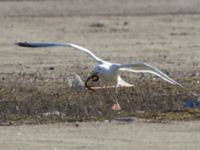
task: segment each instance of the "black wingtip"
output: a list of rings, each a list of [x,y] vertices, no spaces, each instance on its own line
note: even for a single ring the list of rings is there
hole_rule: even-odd
[[[45,47],[49,47],[62,46],[61,44],[53,43],[38,42],[16,42],[15,44],[22,47],[36,48]]]
[[[20,42],[16,42],[13,44],[20,46]]]
[[[22,47],[36,47],[34,45],[28,42],[16,42],[15,44]]]

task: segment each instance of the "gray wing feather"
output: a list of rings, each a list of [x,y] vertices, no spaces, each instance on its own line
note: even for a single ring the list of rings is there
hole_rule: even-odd
[[[62,44],[62,43],[46,42],[17,42],[19,43],[14,43],[17,45],[22,47],[37,48],[53,47],[67,47],[74,48],[83,52],[91,56],[91,57],[97,61],[101,61],[99,62],[104,61],[98,57],[93,53],[89,50],[80,46],[70,43]]]

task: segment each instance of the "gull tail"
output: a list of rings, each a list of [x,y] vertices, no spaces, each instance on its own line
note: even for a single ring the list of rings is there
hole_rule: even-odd
[[[123,87],[133,87],[134,85],[133,84],[129,84],[129,83],[125,81],[124,81],[119,75],[118,80],[117,86],[120,87],[120,86]]]

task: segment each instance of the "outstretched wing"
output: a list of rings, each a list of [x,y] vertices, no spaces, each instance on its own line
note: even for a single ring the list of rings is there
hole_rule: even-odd
[[[87,54],[93,58],[94,60],[99,61],[101,62],[102,60],[89,50],[80,46],[70,43],[62,44],[62,43],[46,42],[19,42],[14,44],[16,44],[16,45],[24,47],[34,48],[49,47],[68,47],[76,49],[81,51]]]
[[[185,90],[187,92],[191,94],[196,97],[197,97],[199,96],[195,93],[186,88],[182,85],[176,81],[171,78],[167,75],[156,68],[150,65],[143,62],[136,62],[134,63],[127,64],[123,65],[120,65],[118,68],[119,70],[131,72],[138,73],[150,73],[155,75],[170,83],[178,86]]]
[[[172,84],[178,85],[180,87],[185,89],[186,88],[179,83],[174,80],[167,75],[156,68],[150,65],[143,62],[136,62],[134,63],[133,63],[122,65],[119,66],[119,70],[131,72],[138,73],[150,73],[155,75]]]

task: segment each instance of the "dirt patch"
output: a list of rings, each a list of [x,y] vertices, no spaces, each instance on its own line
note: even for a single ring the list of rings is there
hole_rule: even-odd
[[[43,49],[29,49],[17,47],[14,43],[21,41],[43,41],[68,42],[74,43],[85,47],[91,50],[98,56],[108,61],[120,63],[126,63],[136,61],[144,61],[164,71],[167,71],[171,77],[178,75],[181,76],[198,76],[199,74],[200,54],[198,53],[200,45],[199,46],[200,30],[200,20],[198,15],[181,15],[179,16],[149,16],[121,17],[117,16],[113,17],[54,17],[50,18],[46,17],[32,18],[27,17],[5,18],[0,18],[1,35],[0,44],[0,61],[1,73],[24,72],[31,72],[39,70],[44,70],[52,67],[56,68],[51,73],[51,77],[66,73],[75,72],[79,74],[89,73],[94,64],[94,62],[84,54],[72,49],[57,48]],[[101,27],[94,26],[94,24],[101,24]],[[124,26],[124,22],[128,22],[128,24]]]
[[[101,123],[97,122],[89,123],[80,123],[78,127],[73,124],[68,123],[64,124],[38,125],[36,126],[28,125],[5,127],[0,127],[0,134],[4,136],[1,137],[0,144],[2,149],[13,149],[17,150],[24,149],[35,150],[33,149],[43,150],[47,150],[51,149],[56,150],[64,150],[68,149],[72,150],[85,149],[94,149],[98,150],[105,149],[111,150],[122,149],[131,149],[154,150],[166,150],[171,149],[190,150],[188,149],[198,150],[200,146],[199,142],[200,136],[199,130],[200,122],[175,122],[164,124],[147,123],[139,121],[133,121],[132,123],[128,123],[113,121],[109,123]]]
[[[105,16],[106,15],[150,15],[173,14],[197,14],[200,12],[199,7],[199,1],[197,0],[167,0],[100,0],[102,1],[96,0],[59,0],[55,1],[51,0],[32,0],[20,1],[22,0],[10,1],[4,0],[0,2],[0,16],[58,16],[82,16],[101,15]]]

